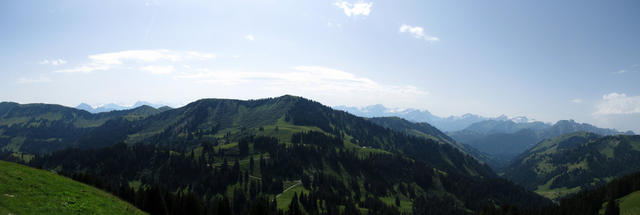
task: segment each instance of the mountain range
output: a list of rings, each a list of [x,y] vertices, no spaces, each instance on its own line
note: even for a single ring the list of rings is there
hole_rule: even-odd
[[[463,129],[474,123],[487,120],[514,121],[512,122],[520,123],[534,121],[523,116],[515,117],[510,118],[504,115],[494,118],[481,116],[469,113],[459,116],[440,117],[433,114],[426,110],[421,110],[410,108],[406,109],[400,108],[395,109],[386,107],[380,104],[368,106],[362,108],[345,106],[334,106],[333,109],[342,110],[358,116],[370,118],[375,117],[389,117],[393,116],[402,118],[414,122],[425,122],[430,124],[442,131],[446,132],[462,130]]]
[[[589,124],[576,122],[572,120],[561,120],[554,124],[545,123],[522,116],[518,117],[508,117],[504,115],[493,118],[470,114],[459,116],[440,117],[432,114],[428,110],[408,109],[394,109],[378,104],[361,108],[344,106],[333,107],[359,116],[375,119],[378,118],[399,117],[418,124],[422,123],[431,125],[444,132],[454,140],[450,141],[458,144],[458,148],[470,154],[489,165],[494,169],[500,171],[510,163],[513,158],[543,140],[565,134],[582,131],[606,135],[625,134],[630,135],[635,134],[631,131],[623,132],[611,129],[598,128]],[[399,126],[396,122],[394,126],[383,123],[379,120],[372,120],[380,125],[403,132],[413,133],[409,130],[415,131],[415,125],[411,126]]]
[[[129,106],[125,106],[112,103],[107,104],[95,107],[85,103],[82,103],[75,107],[77,109],[83,110],[87,111],[91,113],[95,113],[108,112],[117,110],[121,110],[134,109],[141,106],[148,106],[153,107],[159,109],[170,109],[172,108],[168,106],[163,104],[156,104],[148,102],[143,101],[139,101],[134,104],[135,105]]]
[[[80,110],[57,105],[0,103],[0,147],[10,159],[32,156],[28,164],[64,174],[77,175],[88,183],[99,184],[146,211],[159,214],[183,211],[172,199],[189,198],[195,205],[185,205],[197,214],[212,210],[242,214],[255,210],[267,214],[278,210],[351,214],[355,211],[384,214],[414,213],[463,214],[480,210],[489,204],[502,205],[515,205],[525,208],[547,205],[549,201],[499,177],[488,167],[460,150],[452,139],[428,124],[418,124],[413,128],[424,136],[395,131],[372,122],[379,120],[361,118],[300,97],[284,96],[275,98],[255,100],[203,99],[178,108],[163,111],[145,105],[134,109],[93,114]],[[389,126],[408,123],[394,117],[392,122],[385,122]],[[146,188],[142,195],[128,190],[135,188]],[[153,199],[147,196],[154,194],[174,197]],[[148,199],[154,203],[138,202],[137,198]]]
[[[151,214],[344,214],[513,214],[514,210],[526,214],[578,214],[600,210],[608,199],[627,199],[636,188],[623,188],[621,184],[634,184],[632,179],[614,180],[624,175],[640,171],[640,137],[569,120],[562,120],[552,125],[528,120],[484,120],[473,123],[459,131],[445,133],[429,123],[412,121],[398,117],[359,117],[304,98],[286,95],[280,97],[254,100],[202,99],[178,108],[156,108],[145,105],[131,109],[97,113],[53,104],[21,104],[9,102],[0,102],[0,159],[23,163],[63,175],[105,190]],[[499,175],[486,164],[495,165],[497,155],[513,153],[523,150],[501,166]]]

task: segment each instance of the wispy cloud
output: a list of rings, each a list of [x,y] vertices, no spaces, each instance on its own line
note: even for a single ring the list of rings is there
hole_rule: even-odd
[[[616,92],[603,95],[601,103],[597,105],[597,110],[594,114],[598,115],[621,114],[629,114],[640,113],[640,96],[628,96],[623,93],[614,93]]]
[[[412,26],[404,24],[400,26],[399,31],[401,33],[407,33],[413,36],[414,38],[421,39],[431,42],[436,42],[440,40],[438,37],[432,36],[426,34],[423,27],[417,26]]]
[[[29,84],[44,83],[48,83],[53,81],[49,78],[44,76],[39,76],[41,77],[33,78],[28,78],[24,77],[20,78],[16,81],[16,83],[21,84]]]
[[[365,2],[352,3],[354,4],[344,1],[340,1],[342,2],[338,2],[334,3],[335,6],[343,10],[345,14],[346,15],[350,17],[353,16],[360,16],[358,15],[368,16],[371,12],[371,8],[373,4],[374,3],[368,2],[369,3]]]
[[[336,23],[329,21],[327,23],[328,28],[329,27],[335,27],[340,28],[341,26],[341,24],[340,23]]]
[[[580,104],[583,103],[583,100],[578,98],[574,98],[576,99],[572,99],[571,102],[576,104]]]
[[[366,102],[373,102],[379,100],[396,101],[400,100],[407,101],[419,101],[429,94],[428,92],[411,85],[389,85],[380,83],[368,78],[358,76],[354,74],[336,69],[319,66],[296,66],[291,68],[291,71],[283,72],[264,72],[242,71],[231,71],[227,70],[219,71],[212,71],[208,69],[198,69],[191,73],[182,73],[174,76],[179,79],[183,79],[192,80],[197,83],[230,86],[243,84],[249,87],[257,87],[262,88],[254,90],[263,90],[286,93],[314,96],[341,95],[341,99],[357,100],[370,99]]]
[[[636,64],[635,64],[631,66],[626,68],[621,69],[617,71],[612,72],[612,74],[619,75],[631,73],[638,73],[640,70],[640,65]]]
[[[253,41],[255,40],[254,36],[250,34],[249,34],[244,37],[244,38],[248,40]]]
[[[72,68],[53,71],[59,73],[89,73],[95,71],[101,71],[108,70],[123,64],[128,61],[147,63],[162,61],[177,62],[195,59],[202,60],[211,59],[216,57],[214,54],[191,51],[175,51],[163,49],[156,50],[130,50],[115,52],[97,54],[88,56],[89,62]]]
[[[40,64],[47,65],[51,65],[55,66],[62,65],[67,63],[68,62],[62,59],[45,59],[38,62]]]
[[[630,73],[635,73],[639,71],[629,70],[623,69],[625,70],[620,70],[612,73],[614,74],[621,75],[621,74]]]
[[[153,74],[169,74],[173,72],[175,68],[171,65],[163,66],[154,65],[150,65],[150,66],[141,67],[140,69],[144,71],[146,71]]]

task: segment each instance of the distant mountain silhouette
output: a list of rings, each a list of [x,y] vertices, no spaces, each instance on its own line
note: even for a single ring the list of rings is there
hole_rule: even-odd
[[[170,107],[163,104],[156,104],[144,101],[138,101],[132,106],[124,106],[113,103],[111,103],[99,106],[94,108],[94,107],[88,104],[84,103],[79,104],[76,108],[77,109],[83,110],[87,111],[91,113],[95,113],[108,112],[118,110],[125,110],[132,109],[146,105],[157,109],[162,108],[170,108]]]
[[[334,109],[342,110],[358,116],[371,118],[374,117],[387,117],[396,116],[414,122],[426,122],[434,126],[440,130],[446,132],[462,130],[463,129],[474,123],[486,120],[504,120],[513,121],[518,123],[523,122],[528,122],[533,121],[523,116],[511,118],[504,115],[494,118],[481,116],[469,113],[459,116],[442,117],[434,115],[427,110],[409,109],[394,109],[388,108],[380,104],[368,106],[362,108],[343,106],[335,106]]]

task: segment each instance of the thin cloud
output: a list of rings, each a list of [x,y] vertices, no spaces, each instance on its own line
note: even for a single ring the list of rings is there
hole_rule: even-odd
[[[62,59],[45,59],[38,62],[40,64],[47,65],[51,65],[55,66],[62,65],[67,63],[68,62]]]
[[[255,39],[253,35],[249,34],[250,35],[246,35],[244,38],[251,41],[254,41]]]
[[[332,95],[341,95],[341,99],[345,99],[345,101],[367,101],[362,104],[373,102],[381,99],[391,101],[401,101],[405,103],[423,100],[430,93],[417,87],[409,85],[391,85],[383,84],[365,77],[360,77],[355,74],[336,69],[319,66],[297,66],[286,72],[264,72],[242,71],[231,71],[227,70],[219,71],[212,71],[208,69],[198,69],[191,73],[182,73],[175,76],[175,78],[188,80],[192,80],[196,83],[215,86],[219,85],[241,87],[248,87],[254,90],[284,93],[289,93],[319,97],[332,97]]]
[[[175,69],[174,66],[170,65],[165,66],[151,65],[149,66],[141,67],[140,69],[144,71],[146,71],[152,74],[168,74],[172,73]]]
[[[620,70],[612,73],[614,74],[621,75],[621,74],[630,73],[635,73],[639,71],[628,70],[624,69],[626,70]]]
[[[631,114],[640,113],[640,96],[628,96],[623,93],[614,93],[616,92],[603,95],[601,103],[597,105],[597,111],[593,114],[599,115],[622,114]]]
[[[20,78],[16,81],[16,83],[21,84],[28,84],[45,83],[49,83],[53,81],[49,78],[44,76],[41,76],[37,78],[28,78],[24,77]]]
[[[580,104],[583,103],[583,100],[578,98],[574,98],[576,99],[572,99],[571,102],[576,104]]]
[[[631,73],[635,73],[639,72],[638,67],[639,69],[640,65],[636,64],[633,65],[629,67],[624,68],[617,71],[612,72],[612,74],[619,75]]]
[[[421,39],[431,42],[436,42],[440,40],[438,37],[431,36],[426,34],[423,27],[417,26],[412,26],[404,24],[400,26],[399,31],[401,33],[407,33],[413,36],[414,38]]]
[[[130,50],[115,52],[97,54],[88,56],[90,62],[68,69],[56,70],[55,73],[88,73],[96,71],[102,71],[111,69],[130,61],[146,63],[151,63],[160,61],[177,62],[188,60],[202,60],[211,59],[216,57],[215,54],[191,51],[174,51],[162,49],[157,50]]]
[[[341,24],[339,23],[335,23],[330,21],[328,22],[327,23],[327,27],[335,27],[340,28],[341,26]]]
[[[344,1],[340,2],[338,2],[334,3],[335,6],[343,10],[345,14],[346,15],[350,17],[353,16],[366,16],[370,15],[373,3],[369,2],[369,3],[364,2],[352,3],[354,4]]]

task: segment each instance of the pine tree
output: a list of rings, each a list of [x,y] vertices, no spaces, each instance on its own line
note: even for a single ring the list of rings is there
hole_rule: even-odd
[[[218,208],[217,214],[231,214],[231,207],[230,209],[229,199],[226,197],[222,197],[224,198],[220,201],[218,203],[217,210]]]
[[[249,150],[249,144],[248,140],[244,139],[242,139],[238,144],[239,154],[242,156],[246,156],[248,154]]]
[[[619,215],[620,213],[619,205],[615,199],[611,198],[612,199],[609,199],[605,212],[605,215]]]
[[[254,156],[250,157],[250,164],[249,162],[250,166],[250,172],[253,173],[254,171],[254,161],[253,157]]]
[[[300,205],[299,205],[297,193],[294,193],[294,195],[289,206],[287,214],[290,215],[301,215],[303,214],[300,208]]]
[[[347,202],[345,206],[344,213],[342,214],[349,215],[358,215],[362,214],[360,212],[355,206],[353,202]]]

